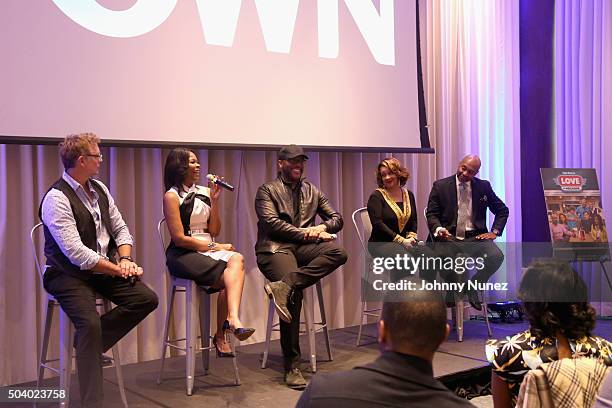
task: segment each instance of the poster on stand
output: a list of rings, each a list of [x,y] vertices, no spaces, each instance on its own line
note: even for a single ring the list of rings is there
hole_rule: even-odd
[[[545,198],[550,236],[552,242],[554,256],[567,260],[598,261],[605,261],[609,259],[608,235],[605,216],[602,209],[601,194],[595,169],[571,168],[541,168],[541,175]]]

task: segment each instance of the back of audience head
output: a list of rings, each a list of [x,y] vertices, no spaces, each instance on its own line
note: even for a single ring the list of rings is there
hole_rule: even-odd
[[[418,356],[428,360],[432,359],[435,352],[449,334],[450,328],[447,323],[446,316],[446,307],[440,295],[436,292],[422,291],[405,291],[397,302],[385,300],[383,304],[381,317],[378,330],[378,341],[382,351],[391,351]]]
[[[591,335],[595,325],[596,312],[588,302],[588,288],[580,276],[565,262],[549,259],[534,261],[528,268],[521,281],[518,296],[523,303],[525,312],[529,321],[531,334],[538,339],[549,337],[556,337],[559,333],[570,339],[578,339]]]

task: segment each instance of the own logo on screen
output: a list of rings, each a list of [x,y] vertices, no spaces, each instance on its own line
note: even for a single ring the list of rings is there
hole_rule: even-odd
[[[162,24],[174,10],[178,0],[138,0],[130,9],[118,11],[108,9],[94,0],[53,0],[60,10],[76,23],[91,31],[107,36],[126,38],[138,36],[148,33]],[[375,61],[384,65],[395,65],[394,0],[380,0],[379,12],[371,0],[343,0],[362,35]],[[254,0],[267,51],[289,54],[297,15],[299,0]],[[233,43],[241,7],[243,0],[195,0],[203,29],[206,44],[231,47]],[[338,0],[317,0],[318,29],[318,56],[325,58],[337,58],[339,50],[339,23]]]

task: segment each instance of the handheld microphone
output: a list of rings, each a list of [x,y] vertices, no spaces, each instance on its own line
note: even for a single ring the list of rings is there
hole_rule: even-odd
[[[217,176],[212,174],[208,174],[207,173],[206,178],[213,183],[230,191],[234,191],[234,187],[228,183],[222,180]]]

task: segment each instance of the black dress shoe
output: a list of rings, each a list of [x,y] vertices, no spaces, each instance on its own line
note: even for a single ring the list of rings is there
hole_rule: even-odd
[[[473,308],[479,311],[482,311],[482,304],[480,300],[479,301],[478,293],[475,291],[468,291],[468,299],[469,303],[472,307]]]
[[[305,388],[307,384],[299,368],[292,368],[291,370],[286,372],[284,379],[287,386],[292,389],[301,390]]]
[[[247,339],[255,332],[255,328],[231,328],[231,327],[228,320],[225,320],[225,321],[223,325],[223,330],[231,332],[239,341],[243,341]]]
[[[269,297],[273,302],[279,318],[286,322],[286,323],[290,323],[292,319],[291,315],[287,307],[288,300],[291,293],[291,289],[289,285],[282,281],[277,281],[266,284],[264,288]]]

